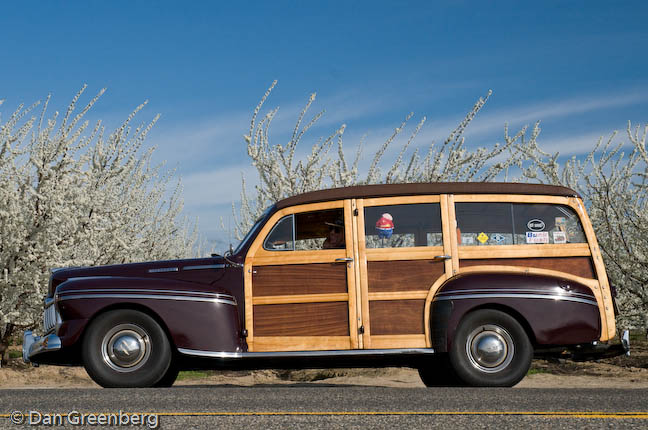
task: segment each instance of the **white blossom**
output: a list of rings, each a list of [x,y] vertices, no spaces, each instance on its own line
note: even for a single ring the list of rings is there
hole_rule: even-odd
[[[45,100],[39,115],[34,116],[38,103],[26,108],[21,105],[3,122],[0,117],[0,209],[0,306],[0,345],[5,344],[16,329],[37,327],[41,323],[43,299],[46,292],[50,269],[58,267],[95,265],[191,256],[197,235],[185,221],[178,219],[182,209],[181,188],[179,182],[170,194],[166,191],[174,182],[173,173],[151,164],[152,149],[141,149],[145,139],[158,117],[147,123],[133,125],[134,117],[145,105],[139,105],[115,131],[107,132],[100,120],[93,127],[83,118],[105,91],[100,92],[77,112],[77,106],[85,89],[85,85],[75,96],[62,117],[56,112],[46,119],[50,96]]]

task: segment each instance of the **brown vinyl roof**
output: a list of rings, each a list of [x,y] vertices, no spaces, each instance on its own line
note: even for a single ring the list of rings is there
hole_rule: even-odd
[[[433,183],[384,184],[355,186],[314,191],[290,197],[277,202],[276,207],[280,209],[290,206],[301,204],[353,198],[388,197],[393,196],[439,194],[506,194],[543,195],[580,197],[577,192],[566,187],[540,184],[489,182],[452,182],[442,183]]]

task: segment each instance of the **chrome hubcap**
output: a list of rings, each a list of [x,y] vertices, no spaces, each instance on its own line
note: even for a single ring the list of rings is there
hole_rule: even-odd
[[[150,355],[150,344],[149,337],[145,330],[138,326],[133,324],[121,324],[109,330],[103,338],[101,347],[103,360],[112,369],[119,372],[132,372],[142,367],[146,362]]]
[[[513,359],[514,353],[514,344],[512,339],[508,332],[501,327],[494,325],[484,325],[479,327],[469,334],[466,343],[466,353],[472,365],[476,368],[486,373],[495,373],[500,371],[507,367]]]

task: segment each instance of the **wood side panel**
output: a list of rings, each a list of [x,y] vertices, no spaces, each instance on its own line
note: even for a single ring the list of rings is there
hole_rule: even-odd
[[[412,291],[428,290],[431,284],[444,273],[444,262],[432,260],[416,260],[412,261],[385,261],[377,262],[371,261],[367,262],[368,288],[368,293],[379,292]]]
[[[589,245],[585,243],[578,243],[576,244],[562,244],[524,245],[504,245],[482,246],[458,246],[458,255],[459,259],[478,259],[501,258],[522,258],[545,257],[562,257],[585,256],[591,256]]]
[[[283,304],[261,305],[254,305],[253,315],[255,336],[349,336],[349,315],[347,302],[333,302],[327,303]]]
[[[370,301],[369,306],[372,331],[372,335],[389,335],[412,334],[424,334],[424,317],[423,313],[425,305],[425,300],[405,300],[395,301]]]
[[[392,335],[372,336],[372,347],[376,349],[410,348],[424,348],[428,347],[426,341],[425,335],[416,334],[414,335]]]
[[[327,263],[320,264],[263,266],[254,266],[252,278],[253,292],[253,297],[266,296],[341,293],[347,293],[347,273],[345,264]]]
[[[511,258],[499,259],[460,260],[460,267],[462,268],[480,265],[495,265],[516,266],[531,267],[543,269],[554,270],[568,273],[585,278],[591,279],[595,279],[595,275],[593,269],[590,257],[559,257],[557,258],[521,258],[515,259]]]
[[[301,336],[293,336],[271,337],[264,336],[256,338],[255,343],[256,351],[262,352],[269,351],[281,351],[334,350],[343,350],[354,349],[350,342],[350,336],[315,336],[311,337]]]

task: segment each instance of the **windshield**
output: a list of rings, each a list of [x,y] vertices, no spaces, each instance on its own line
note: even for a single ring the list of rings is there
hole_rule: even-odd
[[[262,214],[256,221],[234,251],[234,254],[237,254],[241,249],[244,244],[249,240],[252,235],[254,235],[273,207],[272,205],[264,210]]]

